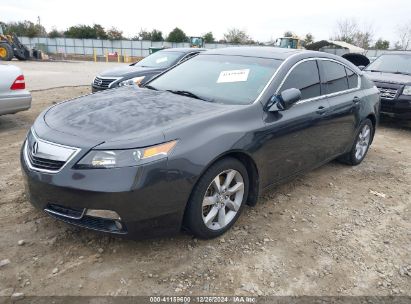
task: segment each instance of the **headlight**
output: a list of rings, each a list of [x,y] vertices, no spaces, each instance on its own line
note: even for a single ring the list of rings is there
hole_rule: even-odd
[[[139,86],[142,81],[145,77],[146,76],[139,76],[141,77],[136,77],[126,80],[123,81],[119,83],[119,86],[122,86],[135,85]]]
[[[411,85],[406,85],[403,90],[403,93],[401,94],[406,95],[411,95]]]
[[[75,165],[75,168],[80,169],[117,168],[135,166],[154,161],[162,159],[167,157],[178,141],[171,141],[166,143],[161,144],[145,148],[138,149],[116,150],[92,150]]]

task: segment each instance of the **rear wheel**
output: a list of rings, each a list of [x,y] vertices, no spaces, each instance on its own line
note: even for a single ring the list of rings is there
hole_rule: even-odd
[[[8,61],[12,60],[13,56],[14,56],[12,47],[7,43],[3,42],[0,42],[0,60],[7,61]]]
[[[371,143],[373,136],[374,132],[374,128],[372,123],[370,119],[365,119],[361,124],[359,130],[356,135],[354,143],[350,151],[346,154],[342,156],[339,160],[347,164],[355,166],[361,163],[365,157],[367,153]]]
[[[194,189],[186,210],[185,219],[185,224],[195,236],[206,239],[216,237],[221,235],[229,229],[237,220],[247,199],[249,182],[247,170],[241,162],[232,158],[226,158],[212,165],[203,175],[198,182]]]

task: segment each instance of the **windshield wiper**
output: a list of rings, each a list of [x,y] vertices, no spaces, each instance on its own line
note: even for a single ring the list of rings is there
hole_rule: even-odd
[[[396,72],[392,71],[387,73],[398,74],[411,75],[411,73],[404,72],[398,71],[394,71]]]
[[[203,98],[204,97],[199,97],[199,96],[191,92],[183,90],[165,90],[172,93],[185,96],[201,100],[211,102],[211,100]]]
[[[153,90],[158,91],[158,89],[150,85],[146,85],[143,87],[149,89]]]

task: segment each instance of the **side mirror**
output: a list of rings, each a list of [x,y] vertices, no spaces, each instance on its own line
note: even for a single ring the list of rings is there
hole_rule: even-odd
[[[279,95],[274,95],[270,100],[270,101],[268,105],[268,111],[273,112],[277,111],[281,111],[289,109],[292,105],[301,100],[301,91],[298,89],[294,88],[290,88],[281,92]]]

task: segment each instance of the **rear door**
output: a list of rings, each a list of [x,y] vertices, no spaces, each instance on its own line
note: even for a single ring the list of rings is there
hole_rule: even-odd
[[[265,168],[266,175],[263,179],[272,183],[302,171],[313,167],[326,160],[329,156],[329,144],[326,140],[333,131],[327,126],[327,118],[329,107],[328,102],[326,97],[322,96],[322,91],[317,61],[313,59],[301,61],[292,67],[277,92],[280,93],[286,89],[295,88],[300,89],[303,99],[287,110],[273,113],[269,112],[265,113],[266,132],[269,138],[265,144],[264,153],[264,157],[267,161]]]
[[[347,148],[351,144],[356,127],[359,115],[359,111],[362,95],[360,89],[360,83],[359,76],[349,68],[338,62],[325,59],[319,61],[320,73],[324,90],[327,95],[330,106],[330,127],[336,132],[326,139],[333,150],[332,153],[336,156],[344,152]]]

